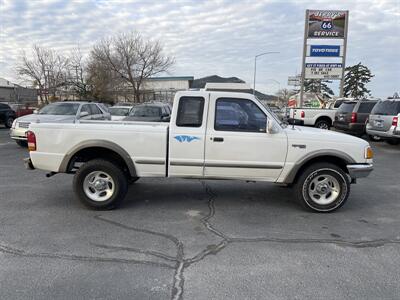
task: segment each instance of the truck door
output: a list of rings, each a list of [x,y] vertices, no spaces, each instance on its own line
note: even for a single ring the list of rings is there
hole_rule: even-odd
[[[287,150],[287,138],[286,133],[282,130],[273,134],[266,134],[266,126],[268,114],[265,108],[259,103],[248,98],[244,95],[233,98],[221,97],[217,95],[211,95],[207,129],[205,140],[205,168],[204,173],[205,177],[216,178],[227,178],[248,179],[274,181],[278,178],[284,166]]]
[[[170,124],[169,145],[169,152],[168,175],[171,177],[202,177],[204,169],[204,141],[207,122],[208,100],[205,95],[208,95],[203,92],[197,94],[192,92],[191,96],[182,96],[174,103],[173,112],[173,118]]]

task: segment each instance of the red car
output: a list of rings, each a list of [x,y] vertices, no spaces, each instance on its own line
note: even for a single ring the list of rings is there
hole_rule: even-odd
[[[26,115],[34,113],[32,112],[37,108],[33,107],[23,104],[9,104],[10,107],[15,111],[16,115],[17,118]]]

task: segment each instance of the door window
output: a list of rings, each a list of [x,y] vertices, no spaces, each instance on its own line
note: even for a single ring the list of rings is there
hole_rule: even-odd
[[[176,125],[179,127],[201,127],[202,125],[203,114],[204,106],[204,98],[200,97],[181,97],[179,101],[178,111],[177,116]]]
[[[94,115],[102,114],[101,110],[97,107],[98,106],[94,104],[90,104],[90,106],[91,114]]]
[[[228,98],[219,98],[216,102],[215,120],[214,129],[218,131],[234,131],[257,132],[266,132],[266,124],[267,118],[263,111],[251,100]]]
[[[87,105],[83,105],[81,109],[81,112],[86,112],[90,115],[91,115],[91,111],[90,110],[89,105],[85,104]]]

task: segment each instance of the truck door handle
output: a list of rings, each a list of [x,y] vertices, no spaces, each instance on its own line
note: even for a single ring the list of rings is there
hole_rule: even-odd
[[[213,140],[215,142],[223,142],[224,140],[224,138],[220,137],[214,137]]]

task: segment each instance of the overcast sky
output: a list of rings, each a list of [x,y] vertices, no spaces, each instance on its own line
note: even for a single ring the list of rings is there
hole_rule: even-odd
[[[263,92],[272,93],[278,89],[278,81],[281,87],[286,86],[288,76],[293,75],[301,69],[302,44],[304,31],[304,15],[306,9],[337,9],[350,11],[347,66],[361,62],[369,67],[375,76],[369,86],[374,97],[387,97],[400,89],[400,0],[342,1],[299,1],[225,0],[203,1],[199,0],[151,1],[142,0],[122,1],[84,0],[80,1],[32,0],[28,1],[10,0],[0,0],[0,76],[17,82],[15,67],[22,50],[28,50],[35,44],[67,52],[78,45],[85,52],[99,39],[116,33],[137,30],[147,37],[160,39],[165,47],[165,52],[176,57],[176,64],[171,71],[172,76],[190,75],[196,78],[216,74],[222,76],[237,76],[252,84],[254,61],[254,55],[267,51],[279,51],[279,54],[261,57],[258,62],[257,81],[257,88]]]

